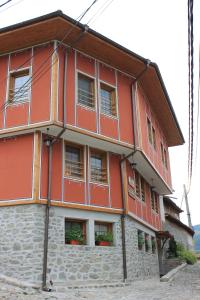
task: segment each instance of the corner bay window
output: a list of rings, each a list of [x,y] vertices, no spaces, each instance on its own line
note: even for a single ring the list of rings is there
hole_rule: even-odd
[[[96,150],[92,149],[91,151],[90,158],[91,181],[98,182],[107,183],[107,168],[106,153]]]
[[[84,171],[83,160],[83,148],[81,147],[66,144],[65,147],[65,176],[69,176],[79,178],[83,178]]]
[[[88,107],[90,108],[94,108],[95,106],[95,96],[94,83],[94,79],[79,73],[78,76],[78,103]]]
[[[115,88],[112,87],[104,84],[105,83],[100,83],[100,87],[101,105],[101,112],[108,115],[115,116],[116,116],[116,97]]]
[[[65,219],[65,243],[67,244],[78,245],[85,244],[86,242],[86,221],[82,220]]]
[[[10,74],[9,91],[9,97],[8,101],[12,103],[22,103],[28,101],[29,101],[30,82],[30,77],[29,70],[22,70],[24,71],[14,72]]]

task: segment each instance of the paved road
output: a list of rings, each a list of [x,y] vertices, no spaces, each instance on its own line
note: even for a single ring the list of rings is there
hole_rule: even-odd
[[[0,281],[0,300],[41,300],[45,299],[54,300],[196,300],[200,300],[200,262],[199,262],[193,266],[188,265],[176,275],[172,282],[168,283],[162,283],[157,280],[149,280],[136,282],[129,286],[121,288],[104,288],[79,291],[70,291],[66,294],[38,292],[32,289],[23,289],[4,284]]]

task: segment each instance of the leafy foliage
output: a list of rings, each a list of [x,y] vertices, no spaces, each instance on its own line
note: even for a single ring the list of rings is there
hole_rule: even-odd
[[[66,232],[66,240],[70,241],[73,240],[79,241],[81,244],[83,241],[83,236],[82,232],[80,228],[72,228],[70,231]]]
[[[177,254],[179,258],[180,258],[189,264],[194,264],[197,260],[196,256],[195,255],[192,251],[186,250],[182,244],[181,243],[177,243]]]
[[[107,232],[107,233],[96,235],[95,236],[95,241],[98,242],[102,241],[111,242],[112,244],[113,240],[113,234],[111,232]]]

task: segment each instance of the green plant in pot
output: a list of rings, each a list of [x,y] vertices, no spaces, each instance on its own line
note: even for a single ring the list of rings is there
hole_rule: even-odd
[[[84,242],[82,230],[79,228],[73,228],[71,229],[69,230],[71,231],[66,232],[66,240],[69,241],[70,244],[74,245],[78,245],[83,243]]]
[[[113,234],[110,232],[104,232],[106,233],[96,234],[95,235],[95,239],[96,245],[103,246],[110,246],[113,242]]]

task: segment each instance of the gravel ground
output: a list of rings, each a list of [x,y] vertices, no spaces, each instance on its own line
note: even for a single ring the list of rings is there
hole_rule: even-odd
[[[81,290],[69,290],[69,292],[65,293],[44,292],[35,290],[30,288],[23,289],[6,284],[0,281],[0,299],[13,300],[40,300],[44,299],[59,300],[130,300],[193,300],[200,300],[200,261],[198,263],[192,266],[188,265],[178,273],[172,281],[167,283],[162,281],[162,283],[157,280],[148,280],[135,282],[129,286],[119,288],[105,288]]]

